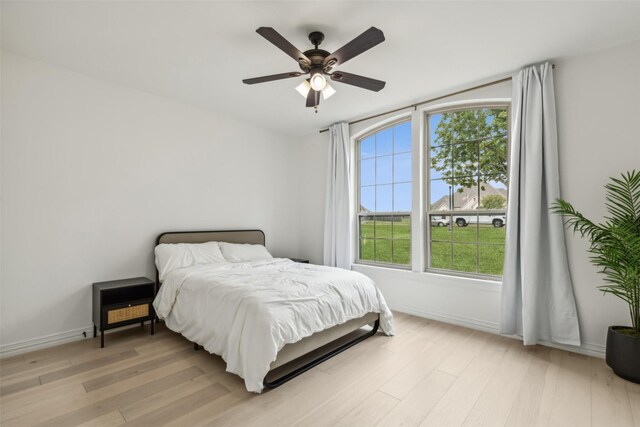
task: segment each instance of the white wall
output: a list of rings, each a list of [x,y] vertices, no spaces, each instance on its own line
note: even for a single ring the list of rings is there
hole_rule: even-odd
[[[637,136],[637,128],[640,115],[640,83],[640,44],[636,43],[603,52],[554,61],[557,65],[555,72],[560,154],[561,186],[562,195],[586,214],[599,219],[605,214],[603,185],[608,177],[633,168],[640,169],[640,141]],[[490,331],[497,331],[499,319],[500,284],[497,283],[358,265],[353,268],[370,276],[377,282],[391,306],[401,311]],[[587,243],[566,232],[569,258],[578,307],[583,345],[581,352],[602,356],[606,339],[607,325],[629,323],[627,307],[611,295],[604,297],[595,287],[603,282],[588,260]],[[326,153],[327,133],[312,138],[306,152],[307,160],[300,172],[307,173],[307,194],[324,194],[325,183],[316,176],[326,170],[315,164],[321,152]],[[300,240],[300,250],[319,263],[322,259],[322,231],[309,233]],[[300,203],[302,212],[313,212],[324,207],[315,197],[308,197]],[[473,98],[501,96],[510,93],[489,91],[474,95]],[[322,224],[318,215],[312,215],[309,229],[322,229]],[[351,127],[352,135],[367,126],[369,122]],[[423,98],[431,96],[426,88]]]
[[[176,230],[260,228],[266,232],[267,246],[275,255],[298,256],[297,168],[298,141],[225,117],[2,51],[2,83],[2,249],[0,338],[4,354],[50,340],[54,341],[76,337],[91,326],[91,282],[144,275],[154,276],[152,253],[155,238],[160,232]]]
[[[323,248],[326,187],[328,159],[328,132],[320,134],[316,131],[304,137],[300,143],[300,157],[298,165],[298,172],[301,185],[301,190],[298,198],[301,226],[299,232],[299,246],[300,256],[307,259],[316,264],[323,264]]]
[[[640,169],[640,140],[638,129],[640,121],[640,43],[635,43],[595,54],[556,61],[555,80],[559,138],[561,189],[562,196],[588,217],[600,221],[606,213],[604,205],[604,184],[608,183],[608,178],[633,169]],[[602,277],[590,263],[587,254],[588,242],[566,231],[569,260],[580,321],[583,346],[597,348],[605,345],[607,326],[619,324],[630,325],[628,306],[618,299],[610,295],[603,296],[595,287],[603,284]]]

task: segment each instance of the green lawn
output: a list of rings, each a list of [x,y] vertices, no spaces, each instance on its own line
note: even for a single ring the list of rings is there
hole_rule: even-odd
[[[503,268],[505,235],[506,227],[496,228],[490,225],[470,225],[466,227],[458,227],[454,225],[452,228],[431,226],[431,268],[442,269],[501,276]],[[409,265],[411,260],[409,219],[405,217],[400,221],[377,221],[361,219],[360,259],[404,265]]]
[[[410,227],[409,218],[404,217],[399,221],[376,221],[374,226],[374,220],[361,219],[361,238],[360,259],[397,264],[409,265],[411,257],[410,238]]]

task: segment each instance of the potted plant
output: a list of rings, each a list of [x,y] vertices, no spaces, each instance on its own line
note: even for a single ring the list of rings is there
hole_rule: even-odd
[[[571,204],[559,198],[552,206],[553,212],[564,215],[566,227],[590,240],[591,261],[604,276],[605,284],[598,287],[605,293],[613,294],[629,304],[632,326],[610,326],[608,330],[606,349],[606,362],[618,376],[636,383],[640,383],[640,171],[634,171],[621,174],[621,178],[610,178],[611,182],[606,185],[606,206],[608,214],[603,223],[596,224],[577,211]]]

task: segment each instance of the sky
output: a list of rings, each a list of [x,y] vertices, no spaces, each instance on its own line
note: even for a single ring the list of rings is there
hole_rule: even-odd
[[[411,210],[411,121],[406,121],[378,132],[361,141],[360,150],[360,169],[361,205],[369,211],[386,212],[405,212]]]
[[[406,121],[381,130],[361,141],[360,146],[360,182],[361,190],[360,197],[361,205],[370,212],[411,212],[411,121]],[[449,185],[439,179],[442,173],[431,170],[430,193],[431,204],[450,192]],[[435,141],[435,131],[442,118],[442,114],[429,115],[429,125],[430,141]],[[507,188],[504,183],[495,182],[488,180],[489,184],[497,188]]]

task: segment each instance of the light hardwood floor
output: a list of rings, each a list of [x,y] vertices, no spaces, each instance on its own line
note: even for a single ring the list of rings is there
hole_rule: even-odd
[[[617,378],[602,360],[539,346],[524,348],[519,341],[403,314],[396,313],[397,337],[377,335],[322,364],[279,388],[257,395],[246,392],[241,379],[225,372],[222,360],[203,351],[194,351],[191,343],[161,326],[155,337],[135,328],[107,335],[105,349],[99,349],[99,339],[90,339],[1,360],[0,407],[2,426],[44,425],[55,426],[89,425],[256,426],[474,426],[640,426],[640,386]]]

